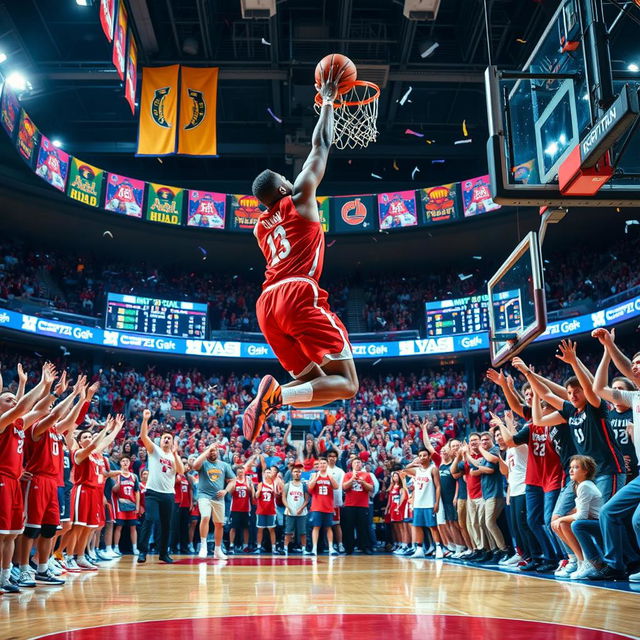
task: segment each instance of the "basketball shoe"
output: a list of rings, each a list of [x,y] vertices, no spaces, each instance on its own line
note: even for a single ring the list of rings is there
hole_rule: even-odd
[[[282,398],[280,386],[274,378],[270,375],[265,375],[260,382],[256,396],[246,408],[243,417],[243,432],[246,439],[252,442],[257,438],[267,417],[275,410],[282,405]]]

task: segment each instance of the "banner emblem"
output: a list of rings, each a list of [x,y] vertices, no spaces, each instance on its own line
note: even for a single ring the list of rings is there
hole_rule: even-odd
[[[188,89],[188,94],[192,101],[192,111],[190,120],[184,127],[185,130],[194,129],[200,125],[204,119],[206,114],[206,103],[203,96],[203,92],[192,89]]]
[[[165,113],[164,102],[171,89],[170,87],[165,87],[160,89],[155,90],[154,96],[151,107],[151,113],[154,121],[160,126],[167,128],[171,128],[172,125],[166,120]]]

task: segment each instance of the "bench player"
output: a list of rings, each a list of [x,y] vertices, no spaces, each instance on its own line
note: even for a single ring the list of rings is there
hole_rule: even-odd
[[[318,286],[324,259],[324,237],[316,201],[316,189],[323,178],[333,137],[333,105],[340,76],[332,78],[330,73],[323,85],[317,88],[323,100],[318,122],[312,135],[312,149],[300,173],[293,184],[283,176],[271,170],[264,170],[253,182],[252,192],[268,210],[260,215],[254,229],[254,234],[267,262],[266,276],[256,310],[261,330],[284,368],[296,379],[281,387],[270,374],[262,378],[256,396],[246,409],[243,418],[244,436],[251,441],[255,440],[269,414],[282,404],[300,407],[316,407],[341,399],[351,398],[357,393],[358,381],[346,328],[328,306],[327,293]]]

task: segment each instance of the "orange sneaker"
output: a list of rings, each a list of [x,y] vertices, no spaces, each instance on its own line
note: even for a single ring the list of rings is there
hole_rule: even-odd
[[[243,417],[243,429],[244,437],[252,442],[257,438],[267,417],[276,409],[282,405],[282,398],[279,383],[270,375],[265,375],[260,382],[256,396],[246,408]]]

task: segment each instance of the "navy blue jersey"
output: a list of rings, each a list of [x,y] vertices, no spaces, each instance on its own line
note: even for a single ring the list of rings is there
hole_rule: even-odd
[[[630,407],[626,412],[619,413],[614,409],[609,410],[608,418],[616,442],[623,456],[626,474],[634,476],[638,474],[638,460],[634,444],[627,430],[628,423],[633,423],[633,411]]]
[[[568,423],[573,439],[578,454],[589,456],[593,458],[597,464],[596,476],[613,474],[624,473],[624,460],[615,439],[611,426],[608,421],[608,405],[602,400],[597,408],[588,403],[581,412],[566,400],[560,413]]]

